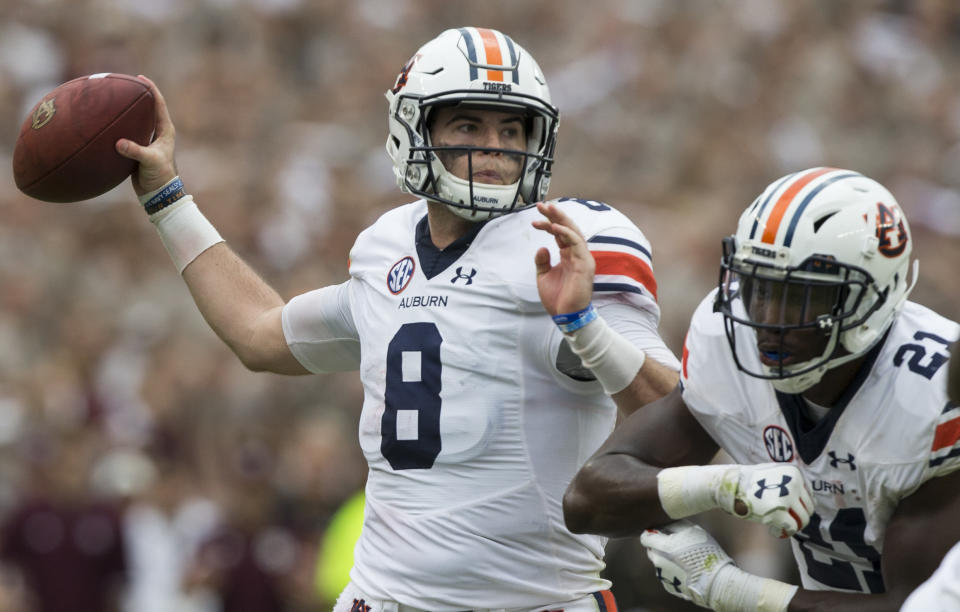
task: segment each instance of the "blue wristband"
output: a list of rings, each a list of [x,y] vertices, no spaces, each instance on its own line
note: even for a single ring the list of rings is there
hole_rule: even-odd
[[[586,308],[572,313],[560,314],[552,316],[554,321],[562,333],[570,333],[583,327],[597,318],[599,315],[591,302]]]
[[[186,195],[184,191],[183,183],[179,177],[177,177],[163,188],[147,202],[143,204],[148,215],[152,215],[157,212],[171,205]]]

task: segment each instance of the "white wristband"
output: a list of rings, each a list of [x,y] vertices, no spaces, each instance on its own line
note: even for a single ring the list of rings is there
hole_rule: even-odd
[[[732,470],[737,470],[735,465],[711,465],[709,466],[686,466],[666,468],[657,474],[659,498],[663,509],[667,515],[674,519],[680,519],[722,506],[719,497],[729,503],[732,509],[732,496],[722,494],[725,477]],[[735,488],[737,481],[735,477],[733,481]]]
[[[200,211],[190,195],[185,195],[172,206],[151,216],[150,219],[155,225],[163,243],[180,274],[198,256],[212,246],[223,241],[217,230]]]
[[[584,366],[591,370],[607,394],[612,395],[624,389],[633,381],[646,359],[646,354],[608,326],[602,317],[598,316],[593,321],[569,334],[564,335],[573,352],[579,356]]]
[[[731,564],[721,568],[712,581],[708,602],[711,608],[717,612],[738,612],[746,610],[761,612],[786,612],[790,601],[798,590],[797,586],[750,574]]]

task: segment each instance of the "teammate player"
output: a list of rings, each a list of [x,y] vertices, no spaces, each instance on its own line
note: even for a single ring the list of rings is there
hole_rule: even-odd
[[[287,304],[229,249],[183,189],[174,166],[174,129],[159,90],[157,138],[147,149],[121,139],[117,150],[141,163],[133,185],[207,321],[250,369],[293,374],[359,369],[365,392],[359,439],[369,465],[365,519],[349,584],[336,605],[336,611],[508,609],[614,610],[608,582],[600,578],[604,538],[569,533],[563,524],[561,499],[569,479],[612,431],[617,412],[609,394],[628,409],[661,397],[677,384],[679,364],[657,335],[659,315],[648,240],[625,216],[601,202],[564,198],[536,207],[548,189],[559,118],[537,62],[508,36],[493,30],[469,27],[445,31],[412,56],[388,93],[388,148],[400,189],[423,198],[389,211],[358,237],[350,253],[349,281],[295,297]],[[588,290],[595,307],[574,309],[563,279],[574,271],[568,245],[581,238],[553,221],[570,217],[584,230],[596,260],[596,282]],[[596,358],[611,342],[629,356],[612,364]]]
[[[587,463],[571,484],[564,500],[566,522],[573,532],[618,536],[640,534],[666,590],[714,610],[896,610],[910,591],[931,574],[960,531],[960,408],[944,393],[949,347],[958,337],[958,325],[907,298],[917,271],[910,269],[911,233],[895,198],[878,183],[855,172],[830,168],[816,168],[788,175],[771,184],[742,214],[735,236],[724,240],[719,287],[702,302],[693,316],[683,351],[681,383],[667,398],[633,414]],[[703,529],[686,522],[667,524],[718,507],[742,518],[767,524],[775,535],[789,536],[804,588],[743,573]],[[707,465],[720,446],[740,465]]]

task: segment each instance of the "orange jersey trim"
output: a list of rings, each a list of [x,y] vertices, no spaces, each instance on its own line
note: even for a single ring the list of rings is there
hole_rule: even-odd
[[[935,451],[952,446],[960,439],[960,417],[958,417],[937,426],[931,451]]]
[[[591,251],[596,263],[595,274],[612,275],[620,275],[629,277],[641,284],[657,298],[657,284],[651,268],[646,262],[635,256],[620,252],[604,251]]]

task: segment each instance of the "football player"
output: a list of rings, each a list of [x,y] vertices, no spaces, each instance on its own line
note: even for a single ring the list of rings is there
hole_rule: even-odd
[[[349,280],[295,297],[286,303],[228,248],[185,191],[174,167],[174,129],[160,91],[150,84],[158,102],[157,136],[148,148],[121,139],[117,150],[141,163],[133,185],[208,323],[250,369],[295,374],[359,369],[365,395],[358,436],[369,466],[365,515],[349,584],[338,600],[336,611],[508,609],[615,610],[608,582],[601,578],[604,539],[569,532],[562,521],[562,494],[575,472],[613,430],[617,409],[611,395],[628,410],[663,396],[677,384],[679,363],[657,335],[659,316],[649,241],[625,216],[602,202],[568,198],[542,204],[550,181],[559,115],[535,59],[507,35],[490,29],[466,27],[446,31],[415,52],[387,93],[389,134],[386,145],[400,189],[420,199],[388,211],[357,238],[349,257]],[[569,219],[582,228],[597,263],[586,306],[564,290],[563,278],[573,265],[568,249],[583,239],[556,222]],[[595,356],[612,344],[624,358],[613,364]]]
[[[933,571],[960,531],[960,409],[945,393],[949,348],[960,332],[959,325],[908,299],[918,269],[910,263],[912,241],[909,225],[895,199],[883,186],[859,173],[831,168],[814,168],[786,176],[772,183],[742,214],[735,235],[724,240],[719,285],[694,312],[683,350],[680,385],[667,397],[631,415],[576,476],[564,498],[565,520],[573,532],[621,536],[639,534],[667,591],[713,610],[894,610]],[[682,520],[713,508],[766,525],[775,536],[790,537],[803,588],[742,572],[703,528]],[[737,465],[707,465],[719,448],[726,450]],[[570,277],[570,283],[587,284],[588,279]]]

